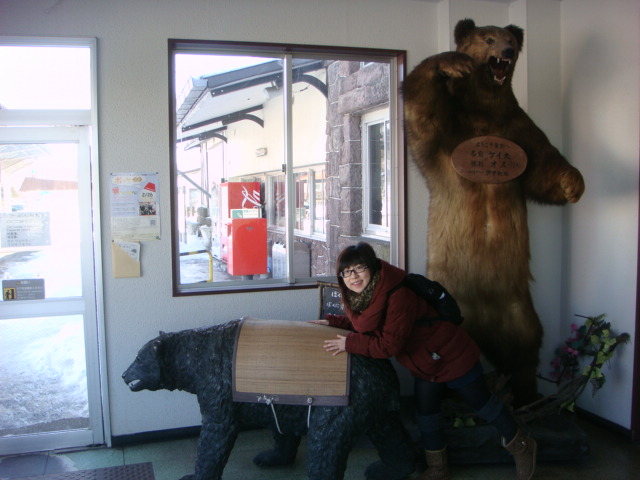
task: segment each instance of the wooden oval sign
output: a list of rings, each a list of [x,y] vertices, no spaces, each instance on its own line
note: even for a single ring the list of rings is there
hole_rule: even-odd
[[[523,149],[512,141],[496,136],[484,136],[472,138],[461,143],[452,152],[452,164],[458,174],[471,181],[481,183],[504,183],[514,179],[523,173],[527,165],[527,156]]]

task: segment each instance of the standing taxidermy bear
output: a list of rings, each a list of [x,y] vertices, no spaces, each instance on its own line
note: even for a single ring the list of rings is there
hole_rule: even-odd
[[[537,397],[536,374],[543,331],[529,292],[530,273],[529,266],[530,255],[526,200],[555,205],[577,202],[585,190],[581,173],[567,161],[519,106],[511,87],[514,68],[523,45],[524,31],[513,24],[502,28],[491,26],[477,27],[471,18],[457,22],[454,33],[457,50],[428,57],[409,74],[403,85],[406,131],[413,158],[426,180],[430,196],[428,223],[428,276],[444,285],[458,301],[465,319],[464,326],[499,372],[510,375],[515,405],[527,404]],[[452,152],[461,143],[480,136],[496,136],[513,142],[523,149],[527,157],[526,170],[517,178],[501,183],[488,183],[473,181],[457,173],[452,162]]]
[[[241,321],[235,320],[212,327],[165,333],[145,344],[122,377],[132,391],[149,390],[181,390],[197,395],[202,417],[202,423],[194,475],[185,476],[182,480],[219,480],[240,430],[244,427],[264,426],[273,428],[274,449],[259,453],[253,460],[258,466],[279,466],[293,464],[302,435],[307,435],[307,470],[309,480],[338,480],[343,478],[349,453],[359,435],[366,434],[377,448],[381,461],[368,466],[365,476],[371,480],[401,480],[413,472],[415,456],[399,417],[399,384],[395,370],[389,361],[351,355],[349,404],[345,406],[314,406],[310,409],[303,405],[274,405],[277,417],[266,403],[239,403],[232,400],[232,377],[235,340]]]

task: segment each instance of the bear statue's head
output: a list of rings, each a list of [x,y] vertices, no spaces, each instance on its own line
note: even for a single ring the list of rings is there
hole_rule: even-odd
[[[136,392],[145,389],[154,391],[166,388],[163,381],[162,363],[161,359],[162,341],[162,331],[160,336],[146,343],[139,351],[134,361],[125,371],[121,376],[129,387],[131,391]]]
[[[514,25],[509,25],[503,28],[492,26],[477,27],[472,19],[463,19],[458,22],[454,31],[454,37],[458,52],[465,53],[474,59],[478,72],[488,84],[499,87],[510,83],[516,62],[523,45],[524,37],[524,30]]]

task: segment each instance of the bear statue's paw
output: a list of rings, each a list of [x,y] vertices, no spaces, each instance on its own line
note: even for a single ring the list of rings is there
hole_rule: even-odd
[[[410,464],[400,465],[387,465],[381,461],[377,461],[368,466],[365,471],[365,478],[368,480],[403,480],[408,478],[415,470],[415,465]]]
[[[563,174],[561,180],[561,187],[566,199],[569,203],[576,203],[581,197],[584,192],[585,188],[584,180],[580,172],[576,169],[571,169]]]
[[[453,51],[451,52],[445,52],[435,55],[434,58],[437,63],[437,68],[441,75],[451,78],[461,78],[469,75],[474,70],[474,60],[469,55],[462,53]]]
[[[279,450],[274,449],[270,450],[264,451],[254,456],[253,463],[260,467],[266,467],[285,466],[293,464],[296,456],[296,452],[290,453],[285,453]]]

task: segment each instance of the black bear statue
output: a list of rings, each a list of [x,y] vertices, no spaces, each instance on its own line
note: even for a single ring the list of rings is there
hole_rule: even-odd
[[[171,333],[163,333],[143,346],[132,363],[121,376],[132,391],[149,390],[182,390],[196,395],[200,408],[202,420],[194,475],[185,476],[181,480],[220,480],[239,431],[251,427],[272,428],[275,448],[258,454],[253,461],[258,466],[285,466],[294,462],[302,436],[307,435],[307,471],[309,480],[343,480],[349,454],[359,436],[366,435],[377,449],[380,460],[366,467],[365,478],[372,480],[400,480],[406,478],[414,471],[416,456],[399,414],[400,398],[398,377],[390,361],[352,355],[350,365],[350,389],[349,404],[345,406],[312,406],[310,412],[308,406],[234,402],[232,394],[232,377],[235,339],[242,320],[233,320],[223,324]]]

